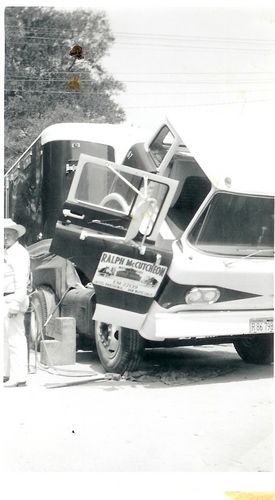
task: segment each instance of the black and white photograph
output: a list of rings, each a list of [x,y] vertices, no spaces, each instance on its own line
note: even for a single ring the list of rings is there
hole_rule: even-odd
[[[1,429],[1,469],[4,473],[126,473],[128,494],[135,500],[145,493],[136,473],[156,473],[156,488],[147,492],[154,498],[230,500],[270,500],[275,498],[274,472],[274,388],[273,365],[274,247],[275,5],[270,2],[222,1],[211,2],[103,2],[5,3],[1,12],[3,31],[3,163],[2,186],[3,267]],[[125,492],[124,476],[101,478],[102,498],[107,478],[115,489],[112,497]],[[171,483],[160,490],[161,478],[177,472]],[[198,479],[210,474],[211,488]],[[95,493],[92,478],[89,494]]]

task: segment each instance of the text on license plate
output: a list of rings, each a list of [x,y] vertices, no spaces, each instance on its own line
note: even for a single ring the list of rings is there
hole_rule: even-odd
[[[273,319],[253,319],[251,320],[250,321],[250,333],[252,334],[269,333],[273,333]]]

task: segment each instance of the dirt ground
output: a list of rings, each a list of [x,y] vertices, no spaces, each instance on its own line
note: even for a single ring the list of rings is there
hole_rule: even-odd
[[[57,367],[49,372],[38,363],[36,373],[33,352],[31,356],[31,372],[27,387],[3,389],[1,396],[5,411],[2,421],[2,470],[9,472],[105,472],[172,471],[199,472],[272,472],[273,367],[244,364],[231,345],[211,346],[148,350],[139,371],[125,374],[120,380],[108,380],[94,381],[56,388],[52,385],[86,380],[81,375],[103,371],[94,353],[78,352],[76,365]]]

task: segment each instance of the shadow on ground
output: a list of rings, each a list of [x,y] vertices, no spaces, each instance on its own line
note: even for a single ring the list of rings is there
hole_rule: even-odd
[[[226,345],[222,346],[203,346],[195,347],[146,349],[139,371],[131,372],[125,372],[122,380],[139,383],[145,385],[154,383],[168,386],[175,385],[188,385],[193,384],[226,382],[272,378],[273,376],[273,366],[247,364],[239,357],[232,346]],[[93,370],[103,373],[104,371],[98,360],[96,353],[92,352],[77,352],[77,362],[86,365],[88,364]]]

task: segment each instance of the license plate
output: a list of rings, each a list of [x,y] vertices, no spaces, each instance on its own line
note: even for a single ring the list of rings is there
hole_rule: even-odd
[[[250,333],[253,334],[269,333],[273,333],[273,319],[253,319],[251,320],[250,321]]]

